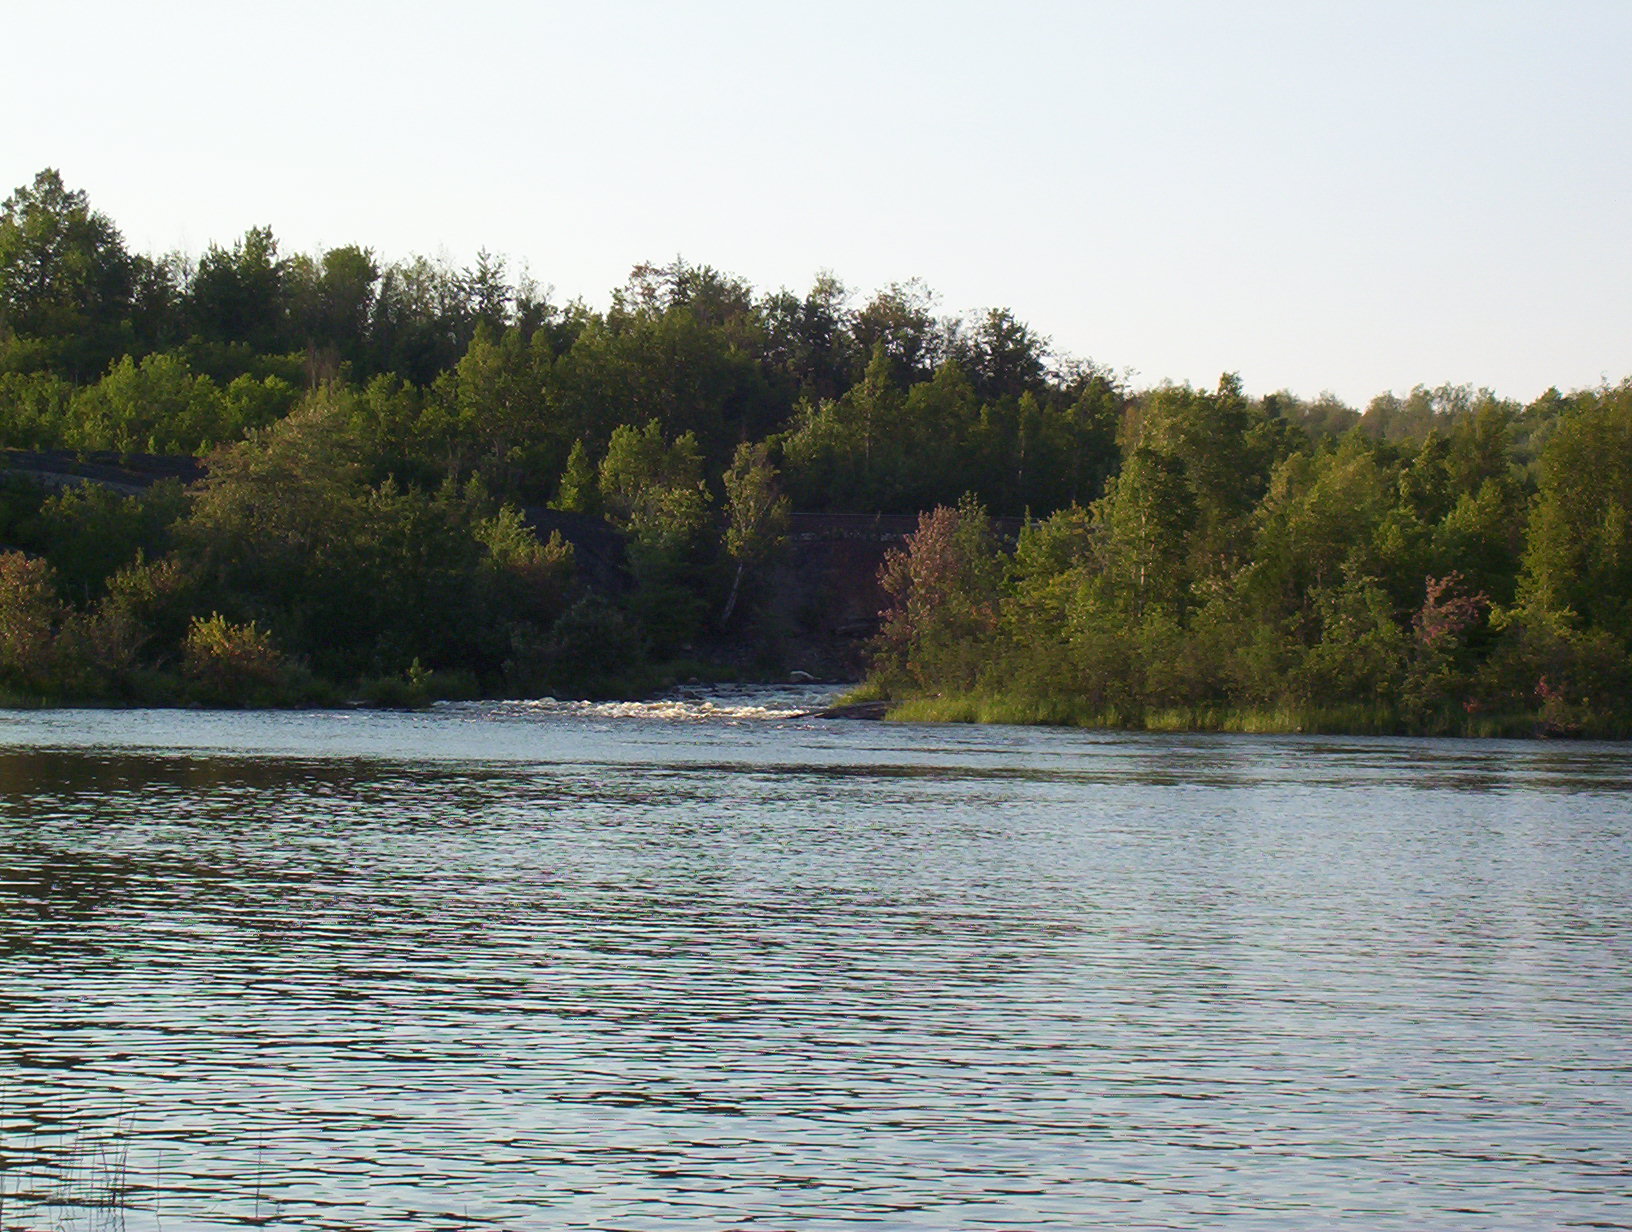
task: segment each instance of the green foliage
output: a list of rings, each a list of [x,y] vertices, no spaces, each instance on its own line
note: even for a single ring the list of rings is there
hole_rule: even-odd
[[[549,415],[545,384],[552,364],[547,338],[541,331],[530,345],[515,328],[497,338],[483,325],[455,369],[437,381],[433,406],[440,415],[441,444],[452,464],[449,468],[456,477],[467,471],[478,474],[491,489],[505,493],[526,489],[537,495],[548,494],[550,480],[559,472],[566,449],[558,426]]]
[[[1329,392],[1324,392],[1311,401],[1306,401],[1284,390],[1264,396],[1261,405],[1264,415],[1278,417],[1298,426],[1312,440],[1319,442],[1327,438],[1341,437],[1358,424],[1361,418],[1360,414]]]
[[[170,547],[172,525],[187,511],[187,497],[176,481],[164,481],[138,494],[126,495],[91,483],[62,489],[44,501],[38,515],[38,540],[56,567],[63,593],[77,604],[86,604],[103,594],[109,577],[144,556],[161,557]]]
[[[117,362],[102,380],[75,397],[71,418],[63,435],[63,444],[71,448],[158,453],[198,453],[240,436],[241,425],[233,422],[222,392],[209,377],[193,377],[184,359],[175,355],[151,355],[138,362],[127,356]]]
[[[288,308],[284,298],[287,264],[278,257],[278,243],[269,228],[251,228],[230,250],[213,243],[205,252],[190,284],[187,307],[193,332],[207,340],[222,343],[240,343],[262,352],[289,351]]]
[[[702,479],[702,453],[690,431],[665,442],[661,425],[653,418],[641,430],[624,425],[614,430],[601,465],[601,498],[610,521],[628,533],[628,562],[636,585],[631,612],[658,654],[674,654],[702,631],[708,609],[707,580],[703,574],[703,534],[708,524],[708,489]]]
[[[889,599],[873,687],[968,716],[1218,727],[1580,733],[1632,730],[1632,384],[1542,396],[1523,408],[1470,385],[1379,395],[1361,415],[1329,395],[1248,397],[1233,373],[1208,390],[1167,384],[1131,392],[1101,366],[1050,353],[1049,343],[1006,308],[944,318],[921,282],[890,285],[857,307],[835,277],[761,295],[740,278],[688,261],[636,266],[606,312],[561,306],[485,251],[466,269],[419,257],[388,263],[360,244],[290,255],[264,227],[190,257],[129,255],[112,223],[47,169],[0,205],[0,449],[204,455],[209,476],[192,490],[48,487],[112,458],[0,455],[0,685],[7,695],[161,701],[364,697],[417,704],[445,690],[632,691],[661,678],[653,659],[722,657],[748,663],[774,643],[775,605],[760,602],[791,509],[928,515],[883,576]],[[547,499],[579,545],[533,533]],[[125,456],[123,488],[140,486],[152,459]],[[1000,537],[987,511],[1026,521],[1015,543]]]
[[[45,344],[39,356],[61,365],[69,376],[82,376],[103,368],[120,340],[120,327],[128,311],[135,270],[117,229],[105,216],[90,209],[84,192],[67,190],[56,170],[44,169],[29,186],[17,188],[0,207],[0,332],[33,337]]]
[[[106,594],[92,610],[94,644],[105,654],[110,686],[124,688],[130,671],[142,662],[156,668],[172,667],[196,612],[206,606],[198,568],[175,554],[151,560],[139,553],[137,559],[108,579]]]
[[[736,609],[745,575],[769,562],[784,544],[789,518],[789,503],[780,488],[768,445],[744,443],[738,446],[731,465],[723,476],[726,499],[726,524],[723,539],[724,554],[736,565],[729,594],[720,617],[720,626],[728,626]]]
[[[621,296],[605,321],[590,321],[552,370],[551,385],[556,420],[577,437],[604,442],[612,426],[657,421],[664,434],[673,437],[690,435],[710,459],[726,457],[735,440],[762,437],[777,427],[784,408],[775,401],[768,379],[746,344],[757,345],[762,334],[746,308],[725,295],[664,303],[655,290]]]
[[[602,512],[597,471],[581,438],[575,441],[569,454],[565,470],[561,477],[553,507],[564,512],[594,516]]]
[[[904,637],[906,610],[898,599],[874,681],[911,701],[900,715],[1106,723],[1157,728],[1175,724],[1241,730],[1353,730],[1501,734],[1616,734],[1632,729],[1632,661],[1621,509],[1632,506],[1632,398],[1624,386],[1573,402],[1549,428],[1526,539],[1525,486],[1509,408],[1475,399],[1445,418],[1448,430],[1392,445],[1358,432],[1289,453],[1225,384],[1216,396],[1169,390],[1144,402],[1129,421],[1123,469],[1092,509],[1063,512],[1023,532],[997,592],[985,591],[997,620],[966,626],[945,643]],[[899,593],[903,561],[895,560],[884,579]],[[1214,455],[1234,459],[1242,474],[1233,483]]]
[[[653,418],[641,430],[624,424],[614,430],[599,470],[599,488],[607,515],[614,523],[630,533],[638,550],[649,558],[674,558],[691,547],[707,519],[709,495],[702,478],[702,457],[696,437],[689,432],[666,442],[660,422]]]
[[[505,505],[495,514],[476,523],[473,529],[475,539],[488,551],[481,573],[487,592],[487,608],[496,616],[529,623],[540,628],[548,627],[562,612],[572,592],[576,574],[575,550],[555,531],[542,543],[515,506]]]
[[[215,445],[238,439],[248,430],[269,424],[287,413],[298,397],[293,386],[275,375],[258,379],[241,373],[223,389],[210,376],[194,374],[186,356],[178,352],[151,354],[138,361],[128,355],[115,362],[97,383],[76,389],[49,373],[0,373],[0,442],[15,447],[39,449],[61,448],[139,453],[203,454]]]
[[[1319,638],[1310,646],[1290,680],[1289,699],[1297,704],[1323,706],[1359,698],[1371,698],[1388,705],[1397,699],[1407,648],[1406,635],[1395,619],[1393,606],[1386,592],[1371,578],[1351,576],[1335,587],[1319,590],[1316,605]]]
[[[780,490],[775,466],[771,463],[767,444],[740,444],[723,479],[726,496],[726,524],[723,545],[729,557],[740,564],[757,565],[767,560],[783,542],[788,525],[789,503]]]
[[[284,269],[284,288],[289,300],[293,329],[310,351],[324,356],[331,365],[361,363],[366,356],[370,318],[373,311],[381,269],[371,251],[351,245],[328,250],[319,259],[297,255]]]
[[[49,449],[64,445],[66,429],[70,419],[74,388],[71,383],[50,372],[0,372],[0,446],[24,449]]]
[[[1259,610],[1277,617],[1310,618],[1320,593],[1339,587],[1353,572],[1370,572],[1374,545],[1395,502],[1392,474],[1369,439],[1351,432],[1335,446],[1311,455],[1299,452],[1283,460],[1273,471],[1266,494],[1252,516],[1252,560],[1237,581]]]
[[[459,608],[483,556],[466,493],[449,487],[432,494],[387,481],[370,484],[344,403],[320,394],[287,419],[212,459],[210,477],[199,489],[192,512],[178,527],[179,542],[200,568],[204,590],[222,610],[239,619],[259,619],[292,652],[309,656],[314,667],[341,678],[361,670],[400,671],[416,654],[438,663],[470,650],[481,625],[447,620],[444,614]]]
[[[887,477],[894,452],[891,429],[901,417],[903,397],[891,374],[891,362],[880,343],[876,345],[862,381],[837,400],[801,404],[782,448],[804,507],[817,507],[820,493],[837,507],[859,509],[891,509],[896,496]]]
[[[643,683],[648,651],[636,626],[620,608],[599,594],[584,594],[557,619],[547,632],[530,632],[516,640],[511,658],[504,664],[505,679],[512,692],[526,697],[553,694],[588,697],[629,694]]]
[[[1100,568],[1093,581],[1098,604],[1142,616],[1147,609],[1177,608],[1187,593],[1186,549],[1198,514],[1179,461],[1150,449],[1135,449],[1127,458],[1119,475],[1112,479],[1105,497],[1094,506],[1096,525],[1095,552]]]
[[[217,612],[206,618],[194,618],[182,644],[182,673],[197,688],[202,699],[216,703],[255,698],[269,693],[278,685],[283,669],[283,660],[268,634],[254,623],[232,624]]]
[[[934,315],[935,294],[924,284],[916,279],[908,282],[893,284],[877,293],[858,313],[853,328],[858,358],[871,370],[882,361],[885,374],[893,385],[904,385],[926,378],[938,367],[948,349],[946,333]]]
[[[1632,382],[1607,391],[1599,401],[1561,419],[1541,458],[1541,482],[1531,517],[1520,591],[1521,602],[1568,625],[1599,627],[1625,645],[1632,640]]]

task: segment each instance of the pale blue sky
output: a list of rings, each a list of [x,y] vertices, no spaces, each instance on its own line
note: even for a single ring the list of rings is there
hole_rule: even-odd
[[[1239,370],[1250,392],[1332,390],[1358,406],[1383,389],[1471,381],[1519,398],[1632,374],[1632,2],[1107,3],[605,3],[578,5],[494,0],[459,13],[447,2],[210,3],[11,0],[0,100],[0,192],[51,164],[121,226],[135,250],[191,249],[269,224],[288,252],[357,241],[392,259],[420,251],[466,261],[482,246],[527,264],[538,281],[601,306],[635,261],[684,255],[770,286],[802,288],[827,267],[863,296],[886,282],[922,276],[949,312],[1005,304],[1066,352],[1131,371],[1138,386],[1166,379],[1211,384],[1223,369]]]

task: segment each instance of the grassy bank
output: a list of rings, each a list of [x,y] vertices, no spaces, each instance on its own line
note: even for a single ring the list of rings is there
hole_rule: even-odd
[[[1406,735],[1481,738],[1579,737],[1601,739],[1625,739],[1632,735],[1625,724],[1583,716],[1562,718],[1547,716],[1538,711],[1503,714],[1469,714],[1449,711],[1425,717],[1409,717],[1393,707],[1352,705],[1321,707],[1231,707],[1212,705],[1127,710],[1093,706],[1080,699],[1027,697],[996,694],[970,694],[892,698],[887,718],[897,721],[1045,725],[1152,732],[1226,732],[1252,734]],[[845,701],[876,700],[882,695],[865,687],[848,696]]]

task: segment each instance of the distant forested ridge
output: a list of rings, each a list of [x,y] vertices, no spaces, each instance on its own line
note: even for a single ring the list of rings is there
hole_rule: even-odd
[[[1626,730],[1632,603],[1632,385],[1546,395],[1525,407],[1464,386],[1381,395],[1361,413],[1334,398],[1248,397],[1230,374],[1212,391],[1168,384],[1138,391],[1101,365],[1063,356],[1006,308],[948,317],[920,282],[894,284],[862,300],[826,274],[805,292],[757,290],[738,278],[686,261],[636,266],[605,312],[565,302],[485,252],[468,268],[420,258],[389,263],[361,245],[287,254],[266,227],[192,256],[131,254],[114,223],[47,169],[0,206],[0,667],[0,695],[23,699],[250,703],[640,690],[678,672],[750,675],[801,666],[831,603],[785,597],[791,513],[925,515],[883,576],[889,604],[873,647],[873,689],[945,713],[1128,723],[1328,725],[1413,730]]]

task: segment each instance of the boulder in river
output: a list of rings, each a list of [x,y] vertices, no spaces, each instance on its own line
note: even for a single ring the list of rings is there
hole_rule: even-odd
[[[813,713],[812,717],[828,719],[872,720],[881,720],[885,718],[889,703],[885,701],[869,701],[844,705],[838,705]]]

